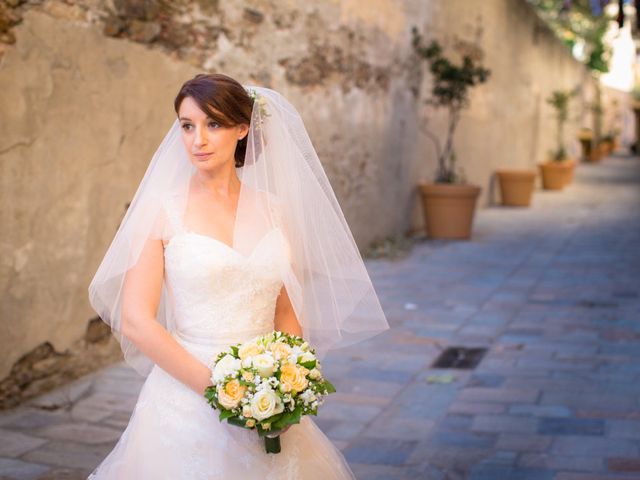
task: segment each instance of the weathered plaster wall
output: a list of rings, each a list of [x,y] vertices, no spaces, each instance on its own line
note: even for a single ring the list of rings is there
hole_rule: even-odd
[[[361,247],[376,236],[404,229],[408,220],[392,208],[412,182],[396,174],[407,151],[417,149],[402,127],[413,120],[413,100],[407,88],[409,50],[406,31],[407,15],[399,1],[378,1],[383,15],[373,15],[356,2],[323,1],[299,3],[262,3],[256,8],[222,5],[205,18],[197,3],[187,3],[196,10],[180,14],[185,36],[202,44],[198,50],[188,42],[173,46],[160,38],[131,41],[131,25],[108,32],[119,39],[104,35],[113,18],[90,8],[58,2],[45,2],[20,11],[21,21],[10,30],[16,41],[5,49],[0,70],[0,105],[5,132],[0,141],[2,223],[8,227],[2,241],[2,263],[0,273],[2,300],[0,378],[5,377],[21,356],[48,341],[56,352],[72,351],[82,355],[87,343],[78,344],[94,314],[87,302],[87,286],[116,229],[153,152],[173,119],[172,100],[182,82],[204,68],[226,72],[243,82],[261,84],[281,90],[299,108]],[[150,28],[151,20],[140,20],[136,28]],[[15,378],[4,386],[16,390]],[[160,29],[178,26],[162,23]],[[205,41],[195,34],[200,28]],[[378,223],[381,211],[386,220]]]
[[[17,43],[6,52],[0,72],[0,106],[4,134],[0,138],[0,221],[2,225],[0,277],[2,316],[0,323],[0,379],[8,374],[11,366],[24,353],[47,341],[58,351],[64,351],[85,335],[89,320],[95,316],[87,301],[88,282],[116,229],[137,181],[142,175],[151,154],[173,119],[170,105],[161,99],[170,99],[180,82],[196,70],[173,61],[159,51],[152,52],[143,46],[106,38],[100,32],[31,11],[16,31]]]
[[[455,145],[470,180],[484,186],[484,204],[492,170],[500,166],[534,166],[551,146],[551,111],[543,101],[551,90],[589,84],[584,71],[521,0],[466,1],[462,0],[309,0],[256,0],[248,2],[123,0],[37,0],[0,2],[0,117],[4,132],[0,139],[0,220],[4,227],[0,242],[0,286],[2,309],[0,324],[0,379],[5,378],[21,356],[44,344],[79,359],[93,350],[86,323],[95,316],[87,302],[87,288],[153,152],[173,120],[172,99],[182,82],[200,70],[222,71],[244,82],[277,88],[298,107],[360,247],[366,247],[372,240],[420,228],[422,221],[415,192],[416,182],[432,178],[436,158],[428,140],[417,132],[430,80],[412,53],[410,29],[415,25],[453,51],[456,38],[482,47],[492,79],[472,93],[471,107],[464,115]],[[441,114],[428,113],[435,130],[444,125]],[[9,388],[21,390],[13,375]]]

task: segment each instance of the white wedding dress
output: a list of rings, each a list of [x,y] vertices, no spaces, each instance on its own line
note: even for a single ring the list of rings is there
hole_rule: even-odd
[[[218,421],[218,412],[210,407],[203,396],[196,393],[155,365],[143,386],[127,427],[113,450],[89,476],[89,480],[211,480],[215,479],[234,480],[269,479],[323,480],[355,478],[343,456],[310,418],[305,417],[281,436],[281,454],[266,454],[263,441],[255,432]],[[273,330],[275,305],[282,283],[277,274],[279,261],[287,261],[284,238],[280,230],[276,227],[260,240],[253,252],[247,257],[221,241],[186,229],[174,218],[172,222],[175,230],[165,247],[165,281],[171,293],[176,323],[175,339],[192,354],[209,365],[222,348]]]

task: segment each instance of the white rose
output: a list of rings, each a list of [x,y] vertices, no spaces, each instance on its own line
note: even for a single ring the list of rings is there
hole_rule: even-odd
[[[215,383],[221,382],[225,376],[229,375],[233,375],[239,371],[241,367],[241,363],[239,359],[237,359],[230,355],[225,355],[215,365],[211,379]]]
[[[274,372],[275,368],[275,364],[274,359],[271,355],[267,354],[260,354],[253,357],[253,367],[257,370],[259,375],[264,378],[270,377]]]
[[[316,358],[312,353],[307,351],[300,357],[300,359],[303,363],[310,362],[316,360]]]
[[[265,389],[255,394],[251,402],[251,416],[258,421],[261,421],[282,412],[284,408],[284,406],[277,394],[272,389]]]
[[[252,357],[247,357],[243,359],[241,363],[242,367],[246,369],[251,368],[252,364]]]
[[[312,368],[309,373],[309,377],[314,380],[317,380],[321,378],[321,371],[316,368]]]

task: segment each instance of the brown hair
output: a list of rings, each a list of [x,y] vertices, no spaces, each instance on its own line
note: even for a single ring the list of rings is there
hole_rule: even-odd
[[[250,125],[253,101],[242,85],[232,78],[222,74],[198,74],[192,79],[187,81],[183,84],[174,101],[174,107],[177,114],[183,100],[188,97],[192,98],[198,105],[201,110],[207,114],[210,118],[224,127],[231,127],[243,124]],[[247,144],[247,135],[238,142],[234,155],[236,167],[243,167]]]

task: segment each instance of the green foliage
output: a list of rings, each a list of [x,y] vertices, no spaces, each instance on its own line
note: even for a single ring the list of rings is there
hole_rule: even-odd
[[[325,378],[324,383],[324,388],[325,390],[328,394],[337,392],[333,384],[327,380]]]
[[[572,0],[570,7],[566,6],[565,0],[528,0],[539,12],[541,16],[556,34],[572,51],[578,43],[584,43],[584,54],[578,59],[586,64],[588,68],[595,72],[608,72],[608,64],[611,54],[611,47],[604,42],[604,37],[612,19],[603,14],[598,16],[592,14],[590,0]]]
[[[462,60],[460,64],[455,63],[444,55],[442,46],[435,40],[431,40],[428,45],[424,45],[422,36],[415,26],[412,30],[412,44],[418,57],[427,62],[433,78],[433,85],[430,99],[426,102],[436,107],[446,108],[449,118],[445,147],[441,150],[439,140],[433,133],[427,132],[435,144],[438,154],[438,170],[436,176],[436,182],[443,183],[453,183],[461,180],[455,168],[455,155],[453,147],[453,141],[456,128],[460,118],[461,111],[469,105],[469,94],[470,88],[486,82],[490,74],[490,70],[483,67],[478,59],[467,53],[462,56]]]
[[[234,415],[234,412],[230,410],[221,410],[219,416],[219,420],[222,421]]]
[[[569,111],[569,105],[570,99],[576,94],[572,91],[568,90],[555,90],[546,100],[554,109],[556,113],[556,118],[558,122],[564,122],[568,119]]]
[[[422,46],[422,38],[415,26],[412,31],[413,35],[413,46],[418,55],[429,63],[434,82],[432,89],[433,102],[436,106],[449,107],[460,109],[468,106],[469,98],[469,88],[486,81],[490,73],[488,69],[484,68],[468,55],[463,56],[461,65],[457,65],[444,56],[442,46],[435,40],[431,40],[428,46]]]
[[[553,161],[561,161],[567,158],[566,149],[564,143],[564,126],[569,116],[569,106],[571,98],[578,92],[575,90],[554,90],[546,100],[548,104],[554,108],[557,127],[557,147],[552,156]]]
[[[313,361],[303,362],[299,362],[300,365],[310,370],[316,367],[317,362],[315,361],[317,360],[311,360]]]

